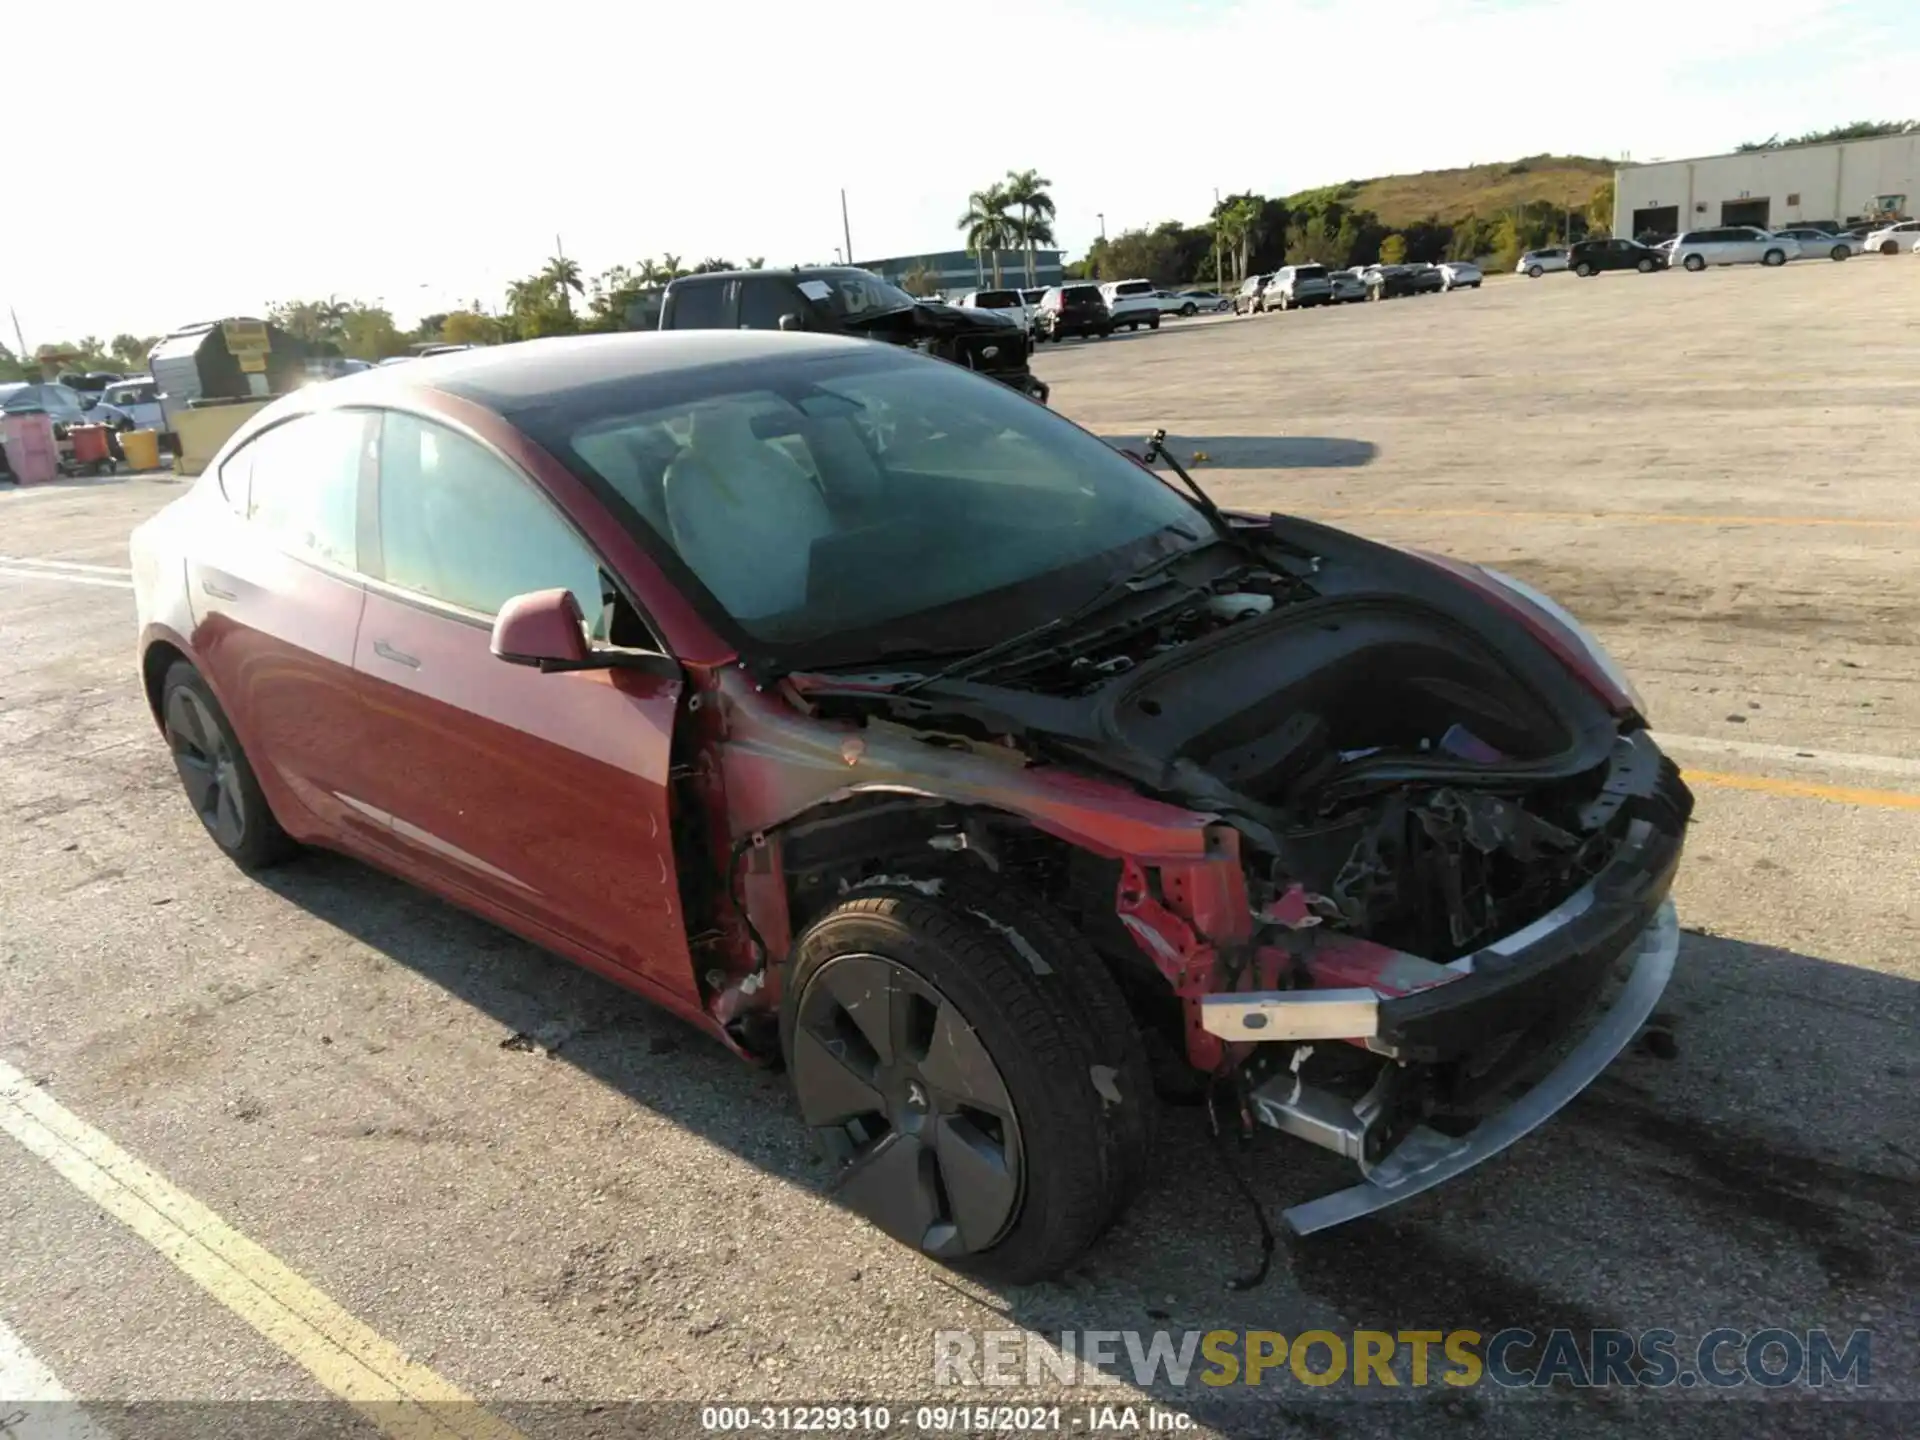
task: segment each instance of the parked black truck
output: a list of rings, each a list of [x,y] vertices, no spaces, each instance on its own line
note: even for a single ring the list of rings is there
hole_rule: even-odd
[[[914,296],[870,272],[852,267],[810,267],[793,269],[714,272],[677,278],[667,286],[659,322],[660,330],[719,329],[796,330],[847,335],[911,347],[993,377],[1045,404],[1050,388],[1028,368],[1032,345],[1024,326],[995,310],[964,308]]]

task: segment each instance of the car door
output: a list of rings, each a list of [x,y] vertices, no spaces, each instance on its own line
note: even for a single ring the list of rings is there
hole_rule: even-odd
[[[352,663],[365,594],[360,575],[359,508],[363,481],[370,475],[375,419],[370,411],[333,410],[296,417],[263,431],[223,461],[215,480],[227,503],[206,505],[189,555],[186,577],[195,625],[191,641],[200,667],[230,718],[284,825],[299,838],[316,838],[315,829],[366,839],[368,830],[357,792],[357,761],[365,732]],[[281,802],[289,798],[313,818],[310,822]]]
[[[479,439],[427,418],[390,411],[383,417],[372,509],[377,546],[354,663],[367,710],[368,797],[390,829],[397,857],[429,885],[529,922],[566,944],[691,1001],[698,999],[686,953],[674,857],[667,770],[681,682],[619,669],[548,673],[498,660],[490,651],[491,621],[504,602],[520,593],[565,586],[604,630],[606,581],[593,551],[529,476]]]

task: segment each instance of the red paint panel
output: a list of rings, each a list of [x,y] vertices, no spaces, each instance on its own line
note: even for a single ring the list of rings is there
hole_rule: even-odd
[[[690,1003],[697,1003],[674,864],[667,764],[680,684],[627,672],[603,671],[545,674],[492,657],[487,626],[371,592],[356,654],[367,719],[363,793],[390,820],[394,845],[436,884],[483,897],[619,964]]]

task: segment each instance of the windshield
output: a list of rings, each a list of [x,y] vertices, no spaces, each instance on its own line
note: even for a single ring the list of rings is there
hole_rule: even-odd
[[[799,281],[800,288],[809,298],[825,305],[837,319],[855,321],[912,307],[917,303],[916,297],[869,272],[854,270],[822,272],[816,276],[806,276]]]
[[[975,649],[1072,606],[1156,554],[1201,544],[1209,529],[1190,501],[1097,438],[999,384],[938,361],[888,354],[758,362],[701,372],[671,401],[635,405],[633,386],[554,421],[564,428],[554,447],[610,487],[711,597],[739,629],[792,664],[856,663],[890,653]]]

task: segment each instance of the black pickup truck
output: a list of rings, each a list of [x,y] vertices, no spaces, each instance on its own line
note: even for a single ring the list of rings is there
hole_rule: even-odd
[[[843,334],[915,348],[997,379],[1045,404],[1050,388],[1030,372],[1031,340],[1019,322],[990,309],[968,309],[916,297],[867,271],[847,266],[794,269],[711,272],[674,279],[666,289],[658,325],[661,330],[745,328]]]

